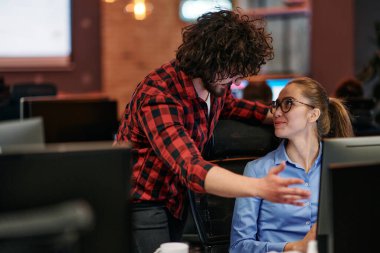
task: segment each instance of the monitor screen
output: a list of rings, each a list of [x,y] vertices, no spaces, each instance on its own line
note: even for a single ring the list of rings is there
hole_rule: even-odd
[[[26,144],[40,146],[44,145],[45,140],[44,142],[43,122],[42,118],[39,117],[35,118],[31,118],[22,120],[18,120],[0,121],[0,154],[8,148],[16,148],[17,146]]]
[[[179,15],[181,20],[187,22],[194,22],[198,19],[197,18],[206,13],[209,12],[217,11],[222,9],[227,10],[232,10],[232,1],[230,0],[182,0],[180,1],[179,10]]]
[[[0,34],[2,34],[0,41],[0,69],[53,67],[58,68],[62,67],[66,68],[71,65],[72,46],[71,9],[71,0],[56,0],[52,1],[46,0],[13,0],[11,1],[0,1]]]
[[[335,223],[339,221],[340,217],[334,217],[333,213],[336,211],[333,209],[336,199],[332,194],[332,190],[336,187],[334,183],[335,178],[333,176],[332,164],[343,163],[350,164],[380,162],[380,136],[375,136],[371,137],[363,137],[345,138],[325,139],[323,140],[322,163],[321,176],[318,217],[317,234],[318,245],[320,253],[333,253],[335,249],[341,246],[335,243],[341,243],[334,240],[335,235],[341,231],[338,231],[339,227],[335,227]],[[356,184],[350,186],[361,192],[363,194],[369,194],[361,189],[361,184],[366,184],[366,182],[358,180]],[[360,208],[355,206],[360,204],[360,199],[351,199],[351,209]],[[360,231],[360,233],[368,233],[365,231]],[[363,213],[364,216],[368,214]]]
[[[291,79],[290,78],[286,78],[284,79],[266,79],[267,84],[269,85],[272,91],[273,95],[272,100],[274,101],[278,98],[279,94],[281,91]]]
[[[380,225],[380,220],[377,218],[380,212],[380,202],[379,198],[380,186],[380,158],[379,161],[374,163],[363,162],[359,163],[342,163],[332,164],[329,168],[331,171],[331,180],[332,216],[332,224],[334,232],[334,241],[333,252],[357,253],[358,252],[375,252],[379,249],[378,242],[378,229]]]
[[[39,98],[25,97],[20,100],[20,114],[21,118],[26,118],[39,116],[43,118],[44,122],[45,137],[46,143],[73,142],[102,141],[113,140],[118,127],[117,106],[117,101],[106,98],[75,98],[63,99],[52,97]]]
[[[19,214],[35,214],[35,210],[51,207],[72,201],[80,201],[88,203],[92,210],[94,217],[94,224],[88,231],[77,234],[68,233],[75,239],[72,243],[81,250],[75,252],[92,253],[115,252],[129,252],[130,224],[130,218],[128,200],[130,184],[131,162],[130,149],[126,147],[113,147],[111,142],[102,143],[92,142],[90,143],[62,144],[48,145],[42,149],[32,149],[19,152],[12,152],[0,155],[0,252],[5,247],[28,247],[29,252],[38,252],[35,247],[43,245],[55,247],[54,251],[43,250],[39,252],[74,252],[60,249],[60,239],[65,239],[66,231],[72,230],[72,226],[66,226],[59,217],[66,216],[62,211],[53,212],[52,218],[46,217],[38,218],[34,215],[29,215],[32,219],[27,220],[18,231],[7,231],[7,226],[2,225],[7,221],[1,218]],[[61,226],[63,231],[50,241],[45,238],[51,238],[50,231],[56,231]],[[38,227],[31,230],[31,226]],[[55,230],[53,226],[58,226]]]
[[[231,89],[231,93],[233,97],[240,99],[242,99],[244,94],[244,89],[249,85],[249,81],[247,80],[242,80],[239,84],[239,85],[234,84],[236,83],[232,83],[230,87]]]

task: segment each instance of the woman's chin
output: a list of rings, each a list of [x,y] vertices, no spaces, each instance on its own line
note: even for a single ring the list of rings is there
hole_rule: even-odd
[[[275,136],[279,138],[286,138],[286,134],[280,129],[275,129]]]

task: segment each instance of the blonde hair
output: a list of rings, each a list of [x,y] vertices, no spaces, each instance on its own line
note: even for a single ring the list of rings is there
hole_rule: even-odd
[[[303,96],[309,99],[309,104],[320,110],[321,112],[319,119],[317,121],[317,129],[319,140],[323,137],[350,137],[354,136],[353,130],[349,113],[342,101],[336,98],[329,98],[326,91],[322,85],[316,81],[310,78],[306,77],[302,77],[300,78],[296,78],[291,80],[288,84],[294,84],[298,86],[301,90]]]

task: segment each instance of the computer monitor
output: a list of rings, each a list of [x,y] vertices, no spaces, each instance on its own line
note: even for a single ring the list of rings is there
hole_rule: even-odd
[[[18,146],[28,144],[28,145],[43,146],[45,142],[44,140],[43,123],[42,118],[39,117],[35,118],[31,118],[23,120],[9,120],[0,122],[0,155],[4,149]]]
[[[290,78],[281,78],[277,79],[266,79],[267,84],[270,86],[271,90],[272,90],[273,96],[272,100],[276,100],[278,98],[279,94],[281,91],[286,85],[290,80],[293,80]]]
[[[25,97],[20,99],[20,118],[26,118],[39,116],[43,118],[44,122],[45,137],[46,143],[76,142],[97,141],[102,141],[113,140],[117,130],[118,125],[117,106],[117,101],[103,97],[98,98],[76,97],[68,98],[50,97]]]
[[[240,99],[242,99],[244,94],[244,89],[249,85],[249,81],[245,79],[244,79],[237,85],[234,83],[232,83],[230,87],[231,87],[231,93],[233,97]]]
[[[180,0],[179,5],[179,16],[182,21],[187,22],[194,22],[198,19],[197,18],[204,14],[208,12],[214,12],[222,9],[225,10],[232,10],[233,6],[232,1],[230,0],[216,0],[210,1],[188,0]]]
[[[374,172],[373,168],[364,170],[357,168],[368,166],[364,163],[380,163],[380,136],[374,136],[370,137],[359,137],[347,138],[323,139],[322,162],[318,217],[317,232],[318,247],[320,253],[349,252],[347,251],[337,251],[343,247],[341,243],[352,244],[351,250],[355,249],[355,243],[361,243],[347,240],[343,241],[340,235],[348,232],[342,230],[345,225],[347,230],[350,224],[342,224],[339,227],[337,224],[346,220],[343,216],[347,217],[355,211],[360,213],[363,219],[355,221],[355,225],[366,220],[370,214],[362,208],[364,203],[368,200],[368,196],[374,197],[368,201],[377,201],[377,197],[368,191],[366,184],[370,184],[375,178],[378,179],[379,172]],[[335,169],[340,166],[357,166],[354,170],[357,180],[354,184],[348,185],[343,182],[345,173],[349,174],[349,170],[342,170]],[[361,233],[367,237],[372,238],[369,230],[359,231],[353,230],[349,232],[356,234]],[[364,197],[356,198],[353,195],[349,196],[351,191],[356,191]],[[342,198],[350,202],[343,205],[351,207],[343,210]],[[370,218],[377,219],[375,215]],[[366,172],[369,170],[373,171],[370,173]],[[359,251],[349,251],[353,253]],[[352,219],[351,225],[354,224]]]
[[[28,252],[33,252],[33,246],[40,247],[42,243],[51,244],[59,253],[60,240],[63,236],[57,236],[47,243],[43,231],[28,229],[32,233],[25,236],[25,230],[32,225],[41,225],[41,230],[46,229],[46,223],[52,223],[53,218],[49,219],[34,220],[27,222],[19,230],[20,237],[18,239],[14,234],[18,231],[13,231],[12,238],[8,238],[12,233],[6,233],[7,226],[2,226],[3,216],[9,217],[13,214],[25,213],[42,208],[58,205],[72,201],[80,201],[88,203],[94,213],[94,225],[89,231],[81,233],[76,243],[81,252],[86,253],[123,252],[130,252],[130,219],[128,199],[130,186],[131,164],[130,148],[126,147],[112,147],[112,143],[108,142],[104,143],[92,142],[88,143],[64,144],[48,145],[42,149],[24,150],[20,152],[12,152],[0,155],[0,248],[6,244],[9,250],[10,245],[17,247],[27,244]],[[62,219],[57,218],[58,222],[57,226],[63,226],[62,234],[66,232],[66,227],[62,223]],[[38,243],[34,242],[38,239]]]
[[[330,166],[331,174],[331,183],[332,210],[333,244],[333,252],[357,253],[358,252],[377,252],[379,249],[378,238],[380,223],[378,216],[380,212],[380,202],[379,198],[380,186],[380,160],[372,163],[363,162],[359,163],[353,163],[333,164]]]

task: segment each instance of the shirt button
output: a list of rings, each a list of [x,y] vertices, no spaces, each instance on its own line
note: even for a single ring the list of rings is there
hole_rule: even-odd
[[[310,225],[310,221],[308,221],[307,220],[306,225]]]
[[[309,186],[309,182],[308,184],[306,181],[305,186]]]
[[[309,206],[310,204],[310,202],[305,202],[305,206]]]

